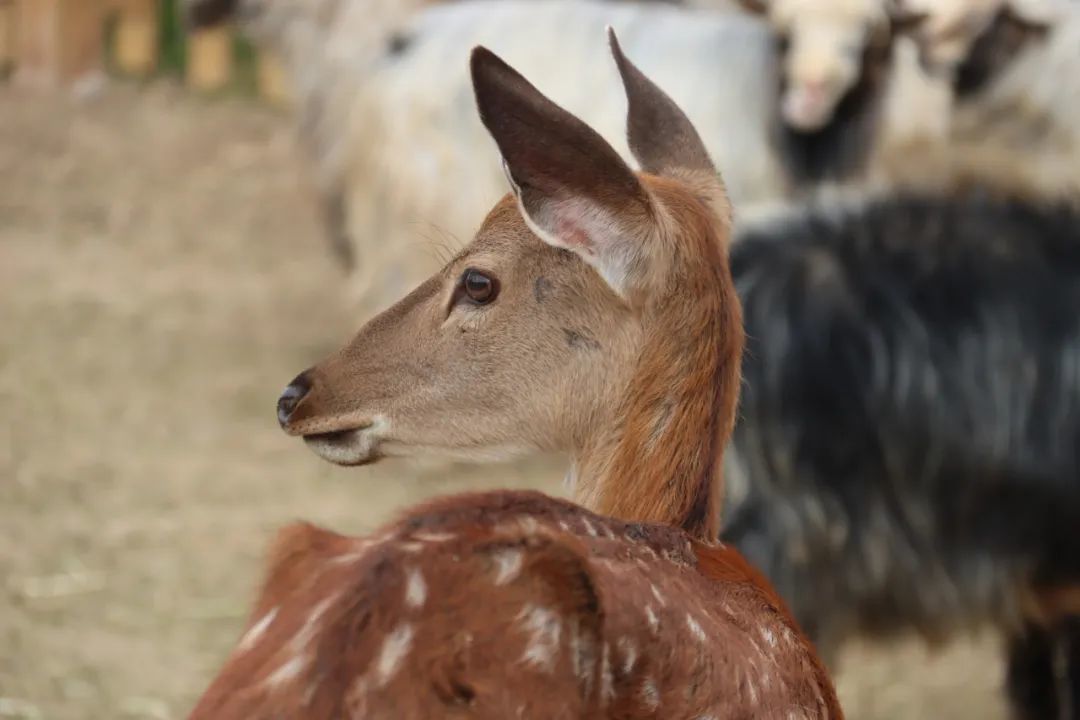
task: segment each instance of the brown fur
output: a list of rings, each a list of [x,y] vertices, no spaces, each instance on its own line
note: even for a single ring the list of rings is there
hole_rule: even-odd
[[[733,550],[694,542],[683,533],[664,526],[631,524],[597,516],[571,504],[530,492],[499,492],[443,499],[415,510],[366,539],[347,538],[303,524],[284,530],[245,642],[235,652],[191,715],[192,720],[246,718],[552,718],[841,717],[829,681],[780,601],[760,586],[755,574]],[[386,661],[385,642],[408,626],[408,641],[391,668]],[[529,626],[537,618],[551,621],[542,627]]]
[[[604,484],[592,506],[599,512],[615,516],[675,524],[702,538],[717,537],[722,486],[719,459],[734,424],[744,336],[729,329],[742,326],[741,308],[730,279],[726,253],[717,240],[727,237],[705,205],[672,181],[653,179],[649,186],[679,220],[678,247],[682,272],[672,280],[676,290],[671,298],[654,309],[642,344],[641,357],[618,416],[625,418],[620,443],[610,453],[610,475],[614,478],[633,478],[632,484]],[[671,405],[664,432],[656,437],[657,416],[665,401]]]

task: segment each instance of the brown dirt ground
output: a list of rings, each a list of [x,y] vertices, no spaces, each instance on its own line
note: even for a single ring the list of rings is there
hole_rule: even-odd
[[[557,491],[561,471],[550,459],[514,467],[445,472],[399,464],[349,471],[331,467],[279,432],[271,409],[278,390],[298,371],[343,340],[361,321],[345,311],[343,279],[327,255],[286,117],[239,100],[202,100],[165,84],[110,87],[99,97],[83,102],[0,87],[0,546],[0,718],[181,718],[238,635],[261,565],[261,554],[276,527],[301,517],[344,531],[361,532],[422,497],[468,487],[531,486]],[[982,638],[931,655],[916,641],[882,649],[854,648],[845,656],[840,681],[848,712],[855,718],[1000,718],[1000,667],[994,641]]]

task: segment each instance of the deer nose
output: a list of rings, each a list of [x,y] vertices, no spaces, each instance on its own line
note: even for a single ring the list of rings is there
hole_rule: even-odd
[[[311,389],[311,383],[308,376],[308,371],[305,371],[292,380],[282,393],[277,402],[277,414],[280,425],[284,428],[298,405]]]

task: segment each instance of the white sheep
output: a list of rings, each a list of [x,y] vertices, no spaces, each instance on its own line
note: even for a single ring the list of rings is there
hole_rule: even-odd
[[[365,308],[380,307],[439,266],[440,245],[454,251],[475,232],[477,220],[506,189],[493,146],[473,112],[466,60],[470,48],[482,43],[522,70],[545,92],[625,151],[625,116],[613,68],[597,40],[608,24],[618,30],[628,53],[683,106],[704,135],[718,164],[735,169],[726,176],[732,198],[743,204],[777,196],[784,183],[765,131],[770,111],[769,89],[763,78],[773,77],[774,53],[767,27],[738,10],[722,11],[657,3],[616,3],[591,0],[501,0],[439,4],[413,13],[403,23],[385,14],[375,30],[364,23],[375,11],[367,2],[315,0],[235,0],[240,28],[281,55],[295,85],[302,139],[316,166],[318,185],[329,206],[342,208],[356,258],[356,286]]]
[[[452,251],[472,234],[476,217],[504,190],[504,179],[494,172],[478,174],[477,168],[497,167],[490,142],[469,110],[472,100],[463,60],[472,46],[483,43],[505,56],[558,102],[585,119],[618,147],[624,141],[619,97],[604,103],[613,86],[610,66],[594,42],[607,24],[614,25],[644,69],[688,111],[726,175],[729,192],[744,218],[763,202],[788,197],[806,181],[839,180],[863,173],[870,148],[895,148],[896,142],[878,142],[878,110],[887,94],[889,14],[881,0],[860,0],[859,12],[839,12],[854,0],[822,0],[814,13],[802,6],[777,27],[728,8],[731,0],[690,0],[696,9],[660,3],[608,3],[595,0],[476,0],[416,10],[425,0],[386,7],[348,0],[200,0],[214,4],[231,3],[243,29],[282,55],[295,83],[303,142],[314,160],[317,181],[337,237],[346,238],[357,259],[357,289],[376,308],[437,268],[439,244]],[[817,57],[849,57],[847,38],[886,51],[882,64],[856,66],[856,82],[843,112],[821,134],[778,143],[777,50],[774,33],[815,32],[821,18],[857,29],[854,35],[835,33],[818,46]],[[908,92],[899,117],[940,119],[941,112],[918,111]],[[888,152],[876,150],[870,165],[884,167]],[[892,125],[883,134],[901,139],[905,134]],[[910,74],[898,74],[897,90],[903,89]],[[801,172],[807,166],[825,167],[826,172]],[[488,154],[489,163],[475,162],[476,154]],[[912,51],[906,67],[917,67]]]
[[[246,36],[279,59],[286,69],[299,132],[299,139],[324,208],[326,225],[339,258],[349,266],[352,248],[345,235],[344,176],[350,138],[348,121],[357,93],[398,28],[419,9],[440,0],[184,0],[189,21],[197,28],[232,20]]]
[[[911,0],[912,7],[923,1],[929,16],[917,34],[925,63],[950,77],[956,93],[949,132],[948,153],[923,169],[948,183],[980,184],[1009,194],[1031,199],[1080,201],[1080,3],[1068,0]]]
[[[853,179],[885,186],[906,182],[907,172],[906,160],[914,150],[930,153],[947,135],[950,94],[947,82],[927,75],[920,65],[916,44],[904,34],[923,19],[923,13],[914,12],[892,0],[738,0],[744,8],[765,18],[777,40],[784,58],[779,69],[774,138],[788,177],[804,185],[818,186],[821,182]]]

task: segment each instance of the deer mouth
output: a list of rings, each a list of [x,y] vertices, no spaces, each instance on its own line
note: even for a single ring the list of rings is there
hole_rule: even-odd
[[[303,434],[303,439],[308,448],[324,459],[337,465],[353,467],[374,463],[381,458],[379,447],[380,439],[377,432],[377,422],[371,422],[359,427],[325,432]]]

